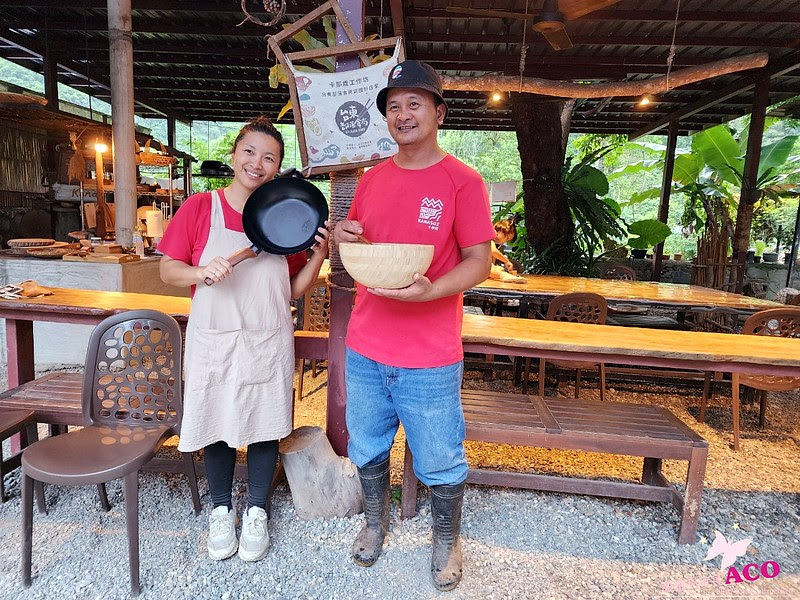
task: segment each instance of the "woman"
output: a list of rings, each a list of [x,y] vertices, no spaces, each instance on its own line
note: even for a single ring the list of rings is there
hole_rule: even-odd
[[[244,233],[241,214],[251,192],[277,175],[285,152],[282,136],[266,117],[261,116],[244,125],[234,142],[232,152],[233,180],[225,189],[190,196],[175,215],[158,247],[164,255],[160,267],[161,278],[167,284],[193,287],[193,301],[186,333],[184,411],[179,449],[185,452],[203,449],[213,508],[210,518],[207,546],[211,559],[220,560],[237,553],[245,561],[261,560],[268,551],[266,500],[277,460],[278,440],[292,431],[293,329],[289,303],[291,297],[298,298],[314,283],[328,250],[328,230],[320,227],[311,258],[307,262],[304,255],[285,257],[264,253],[238,264],[235,271],[225,257],[251,244]],[[248,500],[239,541],[235,535],[236,516],[232,504],[232,486],[237,447],[247,446]],[[215,282],[209,287],[202,283],[207,277]]]
[[[517,215],[513,215],[512,219],[505,219],[498,221],[494,224],[495,236],[491,244],[491,256],[493,265],[499,263],[504,265],[508,273],[513,274],[517,272],[513,263],[498,248],[507,243],[515,240],[517,235],[516,226]]]

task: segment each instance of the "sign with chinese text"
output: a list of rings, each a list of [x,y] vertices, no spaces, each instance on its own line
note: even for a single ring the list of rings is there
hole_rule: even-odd
[[[396,51],[388,60],[354,70],[332,73],[313,73],[296,71],[288,60],[296,88],[296,104],[293,108],[296,124],[301,120],[298,132],[303,158],[303,171],[319,173],[374,164],[396,153],[397,145],[389,134],[385,119],[378,109],[375,102],[378,92],[385,87],[389,72],[399,63]]]

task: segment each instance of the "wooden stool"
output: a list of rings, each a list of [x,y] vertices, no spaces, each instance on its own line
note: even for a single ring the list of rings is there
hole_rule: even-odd
[[[33,412],[28,410],[1,410],[0,415],[0,442],[18,433],[25,432],[21,443],[23,448],[37,439],[36,425]],[[2,446],[0,443],[0,503],[5,502],[5,496],[3,480],[4,476],[21,465],[21,453],[15,454],[5,461],[2,454]]]

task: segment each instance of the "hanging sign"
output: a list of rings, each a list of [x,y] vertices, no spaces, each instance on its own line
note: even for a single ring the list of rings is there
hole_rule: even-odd
[[[390,70],[404,59],[402,37],[356,42],[356,36],[337,2],[329,0],[276,35],[268,38],[269,46],[286,72],[304,175],[351,169],[375,164],[396,153],[397,147],[388,132],[385,120],[375,104],[378,91],[385,86]],[[333,12],[351,42],[331,47],[284,54],[279,45],[328,12]],[[357,55],[362,65],[359,69],[329,73],[297,71],[293,63],[325,57],[340,57]],[[394,48],[392,56],[381,62],[372,64],[366,52]]]
[[[296,122],[302,119],[302,126],[298,126],[298,132],[301,136],[303,170],[318,172],[374,164],[396,153],[398,147],[389,134],[385,119],[378,109],[375,100],[379,90],[385,87],[389,73],[398,63],[400,43],[398,39],[394,54],[383,62],[353,70],[333,73],[311,73],[294,71],[291,61],[287,61],[297,86],[297,104],[292,104]]]

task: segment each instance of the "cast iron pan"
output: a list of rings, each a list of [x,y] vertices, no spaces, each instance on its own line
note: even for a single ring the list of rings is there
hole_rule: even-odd
[[[301,174],[294,169],[289,169],[277,178],[263,184],[252,193],[245,204],[242,214],[244,232],[253,245],[236,252],[227,259],[234,266],[243,260],[254,257],[262,251],[278,255],[289,255],[305,250],[314,245],[318,228],[323,226],[328,217],[328,206],[324,195],[311,183],[303,179]],[[213,279],[205,278],[206,285],[213,285]]]

